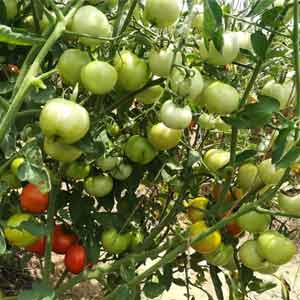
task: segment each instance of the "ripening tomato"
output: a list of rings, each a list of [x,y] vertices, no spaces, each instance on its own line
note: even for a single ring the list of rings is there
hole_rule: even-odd
[[[124,252],[129,248],[131,241],[131,233],[126,233],[122,234],[118,233],[116,229],[114,228],[110,228],[102,233],[101,237],[101,241],[103,246],[106,251],[112,254],[120,254]]]
[[[107,17],[99,10],[95,7],[90,5],[85,5],[78,9],[73,18],[72,25],[72,31],[82,34],[88,34],[94,36],[107,38],[112,36],[112,27],[108,21]],[[85,37],[81,37],[79,40],[82,44],[93,47],[97,46],[101,44],[101,40]]]
[[[180,15],[180,8],[179,4],[177,0],[146,0],[145,4],[144,13],[146,20],[158,27],[160,28],[164,28],[170,26],[176,22]]]
[[[89,63],[91,59],[90,58],[87,52],[83,51],[79,49],[66,49],[60,57],[58,61],[57,68],[60,75],[63,79],[65,83],[69,84],[74,85],[80,81],[80,73],[83,67]]]
[[[61,254],[65,254],[71,246],[78,242],[78,238],[73,232],[69,231],[68,232],[64,226],[65,225],[58,224],[60,225],[55,225],[52,235],[52,250],[56,253]]]
[[[20,204],[22,209],[27,212],[34,213],[42,213],[46,211],[48,207],[48,203],[49,201],[48,197],[48,193],[42,193],[37,186],[33,185],[34,184],[28,183],[22,190],[20,197]]]
[[[116,70],[113,66],[106,62],[102,61],[92,61],[86,65],[82,68],[80,76],[83,86],[89,91],[94,94],[99,95],[103,95],[108,93],[112,91],[117,81],[118,75]]]
[[[241,234],[242,230],[237,221],[235,220],[232,221],[225,226],[226,229],[228,233],[232,236],[237,236]]]
[[[208,204],[209,200],[205,197],[196,197],[198,198],[190,199],[187,203],[187,213],[189,220],[193,223],[195,223],[201,220],[203,220],[204,216],[204,214],[203,210],[205,210]]]
[[[87,263],[87,255],[85,247],[81,245],[72,245],[68,250],[65,256],[65,260],[64,261],[66,269],[71,273],[76,274],[78,274],[83,271]]]
[[[98,175],[96,176],[87,178],[84,183],[84,186],[87,192],[91,195],[97,197],[103,197],[107,195],[112,191],[113,187],[113,181],[111,177],[107,175]]]
[[[34,253],[40,256],[43,256],[45,252],[46,242],[46,237],[41,237],[33,244],[27,247],[26,248],[27,251]]]
[[[232,189],[228,191],[226,197],[226,201],[230,202],[232,201],[239,200],[243,197],[243,193],[244,194],[242,190],[236,187],[232,187]],[[214,200],[219,201],[221,197],[223,188],[221,184],[216,184],[215,182],[212,187],[212,196]]]

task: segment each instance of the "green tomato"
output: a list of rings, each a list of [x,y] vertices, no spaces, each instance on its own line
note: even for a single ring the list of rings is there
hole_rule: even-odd
[[[36,32],[36,25],[35,27],[34,19],[32,15],[28,15],[23,21],[24,27],[30,31],[32,32]],[[42,19],[39,20],[39,23],[40,31],[43,32],[48,28],[50,23],[48,17],[44,14],[43,13]],[[53,17],[54,18],[56,18],[54,14]],[[9,1],[11,0],[7,0]]]
[[[290,196],[286,195],[281,192],[278,196],[278,203],[281,210],[285,212],[290,214],[299,215],[300,217],[300,194],[294,196]]]
[[[110,157],[102,156],[98,158],[95,163],[96,163],[96,166],[100,168],[104,171],[110,171],[116,167],[121,163],[121,158],[119,157]]]
[[[251,211],[241,216],[237,219],[238,224],[242,229],[251,233],[256,233],[265,231],[269,226],[271,222],[271,217],[268,215],[259,213],[255,211]]]
[[[66,100],[62,98],[58,98],[51,100],[49,100],[43,108],[40,115],[40,126],[42,131],[45,136],[50,137],[55,137],[57,141],[66,144],[70,144],[74,143],[78,141],[85,136],[88,131],[90,126],[90,122],[89,115],[86,109],[80,105],[74,102]]]
[[[281,180],[285,173],[285,169],[281,168],[275,168],[277,167],[273,164],[272,163],[272,159],[269,159],[262,161],[258,167],[258,172],[259,176],[265,185],[273,185],[277,184]]]
[[[6,183],[10,188],[16,189],[21,187],[21,184],[19,180],[16,176],[15,174],[10,171],[5,171],[0,177],[0,181],[2,181]]]
[[[276,231],[266,231],[260,235],[257,241],[257,250],[260,256],[267,260],[269,262],[275,265],[281,265],[289,262],[296,253],[296,246],[294,242]]]
[[[38,239],[38,237],[33,235],[29,232],[23,229],[18,229],[13,227],[18,227],[22,222],[29,221],[33,219],[32,215],[28,214],[15,214],[8,219],[4,232],[6,238],[9,242],[11,245],[19,247],[26,247],[31,245],[35,243]]]
[[[237,110],[239,106],[240,100],[240,96],[236,89],[229,85],[218,81],[212,83],[206,88],[201,96],[203,102],[207,108],[209,113],[215,113],[223,115],[225,114],[229,114]]]
[[[261,269],[265,267],[265,260],[258,252],[257,245],[258,247],[257,241],[253,240],[248,240],[243,244],[239,250],[239,257],[242,263],[247,267],[253,270],[257,270]]]
[[[90,165],[83,162],[75,161],[74,161],[66,167],[65,174],[67,177],[73,179],[78,180],[86,178],[89,174],[91,170],[91,169]]]
[[[258,270],[256,271],[262,274],[274,274],[279,268],[279,266],[277,266],[266,261],[265,263],[264,261],[264,266]]]
[[[18,170],[21,165],[25,162],[25,159],[22,157],[18,157],[14,159],[11,163],[10,168],[12,173],[16,176],[17,176]]]
[[[85,180],[84,185],[87,192],[91,195],[97,197],[103,197],[107,195],[112,191],[113,187],[113,181],[111,177],[107,175],[98,175],[94,177],[90,177]]]
[[[206,114],[204,111],[200,116],[198,120],[198,123],[202,129],[205,129],[210,130],[215,128],[215,120],[216,120],[214,116],[210,114]]]
[[[182,135],[182,130],[174,129],[169,128],[162,123],[158,123],[158,124],[152,126],[148,133],[148,139],[155,149],[160,150],[168,150],[174,148],[180,142]]]
[[[18,9],[17,2],[16,0],[3,0],[6,8],[6,15],[8,20],[10,20],[16,17],[17,13],[18,13]]]
[[[110,171],[110,175],[114,178],[121,181],[126,180],[132,174],[133,170],[132,166],[129,164],[128,164],[121,162],[120,164],[116,166],[113,170]]]
[[[257,166],[251,163],[244,163],[239,169],[238,175],[237,178],[238,185],[245,191],[255,188],[263,184],[258,174],[258,170]]]
[[[60,75],[67,84],[75,85],[76,83],[80,81],[80,73],[83,67],[89,63],[90,62],[90,58],[87,52],[79,50],[80,49],[66,49],[60,57],[57,66],[58,71]]]
[[[89,5],[85,5],[78,9],[73,18],[72,25],[72,31],[82,34],[86,34],[98,37],[107,38],[112,37],[112,27],[109,23],[107,17],[99,10],[95,7]],[[101,44],[101,40],[93,39],[94,38],[81,37],[79,40],[82,44],[93,47],[95,47]]]
[[[53,140],[55,139],[45,137],[44,142],[44,149],[45,153],[52,157],[53,159],[64,162],[71,162],[77,159],[81,156],[82,152],[80,149],[72,145],[60,143],[60,142]]]
[[[149,56],[149,65],[151,72],[155,75],[162,77],[168,77],[170,73],[171,70],[174,57],[174,50],[170,47],[166,49],[163,49],[157,50],[153,49],[151,50]],[[176,52],[176,59],[175,57],[174,64],[182,65],[182,56],[180,52]]]
[[[149,68],[146,62],[138,57],[133,53],[124,49],[119,55],[118,53],[114,59],[114,66],[118,73],[118,78],[117,85],[119,88],[129,92],[137,91],[145,86],[150,76]]]
[[[135,135],[130,137],[125,146],[125,153],[126,155],[131,161],[142,164],[144,165],[149,163],[156,157],[157,153],[153,146],[150,143],[147,139],[143,137],[138,135]]]
[[[168,101],[164,102],[160,110],[160,118],[163,123],[168,127],[172,129],[183,129],[187,128],[190,124],[192,120],[192,113],[191,108],[187,105],[183,107],[181,107],[176,104],[171,100],[166,100]]]
[[[115,122],[113,122],[107,126],[107,130],[108,134],[114,137],[118,136],[120,133],[120,129],[119,125]]]
[[[239,48],[244,49],[251,51],[253,50],[252,45],[251,37],[251,33],[247,32],[240,31],[238,32],[233,32],[231,33],[236,35],[239,47]]]
[[[123,234],[119,234],[115,228],[112,228],[107,230],[102,233],[101,240],[103,247],[108,253],[115,254],[120,254],[124,252],[129,248],[131,241],[131,234],[129,233]]]
[[[164,92],[164,90],[161,86],[157,85],[148,88],[142,91],[135,96],[137,101],[148,105],[148,104],[152,104],[158,101],[162,96]]]
[[[112,91],[117,81],[117,76],[118,78],[117,72],[114,67],[106,62],[100,61],[93,61],[88,64],[82,68],[80,77],[82,83],[85,88],[94,94],[99,95],[103,95],[108,93]]]
[[[134,249],[143,243],[144,239],[144,234],[141,230],[138,230],[131,232],[131,243],[130,245],[131,249]]]
[[[207,261],[210,264],[218,266],[225,266],[229,264],[234,254],[233,246],[229,244],[221,244],[219,248],[216,251],[209,254],[204,255],[204,257]]]
[[[203,12],[199,12],[199,13],[193,16],[192,23],[192,28],[196,29],[198,32],[202,32],[203,31],[204,21],[204,14]]]
[[[146,0],[144,11],[144,15],[146,19],[147,20],[151,23],[160,28],[164,28],[170,26],[176,22],[180,15],[180,11],[181,11],[180,7],[177,1],[171,0]]]
[[[200,55],[202,59],[206,61],[210,64],[219,65],[224,65],[232,63],[237,57],[239,52],[239,44],[236,35],[231,32],[227,32],[223,34],[223,47],[221,52],[218,51],[215,47],[213,41],[210,41],[209,46],[209,50],[207,50],[205,44],[204,39],[200,40],[198,43]]]
[[[230,162],[230,153],[221,149],[210,149],[204,154],[203,161],[206,167],[210,170],[214,172],[215,172],[221,169]]]

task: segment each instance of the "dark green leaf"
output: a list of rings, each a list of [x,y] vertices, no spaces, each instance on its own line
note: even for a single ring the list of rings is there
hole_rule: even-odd
[[[273,5],[274,0],[260,0],[256,2],[256,4],[249,14],[249,16],[253,16],[261,14],[268,9],[268,8],[272,3]]]
[[[6,81],[0,81],[0,95],[4,95],[9,93],[12,92],[15,83],[14,82]]]
[[[54,289],[47,284],[42,282],[34,282],[31,290],[22,291],[18,296],[17,300],[54,300],[56,297]]]
[[[6,24],[7,19],[6,8],[6,7],[3,0],[0,0],[0,24]]]
[[[255,156],[257,152],[254,150],[247,150],[243,151],[237,154],[236,159],[236,165],[240,165],[242,164],[249,159],[254,157]]]
[[[123,285],[119,287],[116,293],[115,298],[117,300],[117,299],[120,300],[131,300],[135,298],[132,298],[132,295],[133,289],[128,289],[130,288],[126,285]]]
[[[267,27],[265,26],[274,27],[272,28],[276,27],[279,19],[278,17],[282,12],[284,8],[282,7],[275,7],[270,10],[265,11],[261,18],[261,25]]]
[[[277,285],[276,283],[272,282],[266,282],[260,279],[256,278],[251,282],[250,282],[248,286],[251,291],[255,291],[257,293],[263,293],[267,291],[276,287]]]
[[[24,221],[17,227],[23,229],[27,231],[36,236],[44,236],[46,233],[46,229],[44,225],[31,220],[29,221]]]
[[[4,234],[1,228],[0,229],[0,255],[3,255],[6,251],[6,242]]]
[[[169,290],[171,288],[173,277],[173,269],[171,264],[166,264],[163,268],[163,274],[159,279],[160,282],[164,285],[166,290]]]
[[[179,278],[174,278],[173,281],[174,284],[180,286],[186,286],[186,283],[183,279]]]
[[[95,215],[95,217],[100,224],[107,228],[114,227],[118,229],[121,229],[123,225],[123,223],[120,219],[118,215],[115,213],[110,213],[100,212]]]
[[[280,168],[287,168],[294,162],[298,161],[300,157],[300,148],[299,146],[295,146],[287,152],[279,162],[277,165]]]
[[[287,139],[291,130],[290,128],[285,128],[281,130],[280,129],[279,134],[275,141],[273,146],[272,157],[272,163],[277,163],[283,155],[287,141]]]
[[[105,149],[104,144],[101,140],[92,139],[94,138],[90,135],[88,134],[76,144],[78,148],[79,148],[83,151],[87,158],[87,160],[94,160],[98,158],[102,155],[103,155]]]
[[[9,158],[14,154],[16,147],[16,130],[11,128],[5,135],[0,145],[0,148],[4,154],[5,158]]]
[[[146,297],[150,298],[151,299],[155,298],[162,294],[165,290],[165,286],[159,283],[148,281],[144,286],[143,291]]]
[[[256,54],[261,58],[265,58],[268,47],[268,42],[266,37],[261,31],[257,31],[251,35],[251,40],[253,48]]]
[[[199,152],[194,150],[191,150],[189,153],[188,159],[186,165],[186,167],[191,168],[196,162],[200,161],[200,159],[201,157]]]
[[[126,265],[121,265],[120,270],[120,275],[125,282],[128,282],[134,278],[136,274],[135,272],[135,268],[134,264],[128,264]]]

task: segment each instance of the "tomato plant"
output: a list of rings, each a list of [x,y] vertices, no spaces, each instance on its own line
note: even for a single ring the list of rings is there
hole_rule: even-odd
[[[57,253],[60,254],[66,254],[66,253],[70,247],[78,241],[78,237],[73,233],[69,230],[68,232],[65,227],[66,226],[59,224],[61,225],[55,225],[52,236],[52,250]]]

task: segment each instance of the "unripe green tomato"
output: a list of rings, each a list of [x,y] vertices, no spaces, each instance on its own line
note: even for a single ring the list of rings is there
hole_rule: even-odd
[[[111,228],[103,232],[101,236],[101,240],[103,247],[108,253],[115,254],[120,254],[124,252],[129,248],[131,241],[131,234],[129,233],[123,234],[119,234],[115,228]]]
[[[174,129],[169,128],[166,126],[162,122],[152,126],[148,133],[148,139],[155,149],[160,150],[168,150],[174,148],[180,142],[182,135],[182,130]]]
[[[120,126],[117,124],[119,123],[113,122],[107,126],[107,130],[108,134],[114,137],[118,136],[120,133]]]
[[[5,7],[6,5],[6,15],[8,20],[10,20],[17,16],[18,10],[17,1],[15,0],[3,0],[4,2]]]
[[[258,167],[258,172],[259,176],[263,182],[263,183],[267,185],[272,184],[274,185],[278,183],[282,178],[285,172],[285,169],[281,168],[275,168],[277,167],[273,164],[272,163],[272,159],[269,159],[262,161]]]
[[[289,96],[286,92],[286,90],[283,84],[276,83],[273,79],[265,84],[260,94],[271,97],[275,99],[279,102],[280,106],[280,109],[282,109],[286,108],[289,98]]]
[[[175,0],[146,0],[145,4],[144,13],[145,18],[151,23],[160,28],[162,28],[170,26],[176,22],[180,15],[180,8],[179,3]]]
[[[74,161],[66,167],[65,173],[67,177],[73,179],[78,180],[86,178],[89,174],[91,170],[91,169],[90,165],[83,162],[75,161]]]
[[[238,42],[239,48],[244,49],[251,51],[253,48],[252,49],[251,33],[247,32],[240,31],[238,32],[232,32],[232,34],[235,34],[237,38]]]
[[[271,262],[265,261],[263,267],[257,270],[257,272],[261,273],[262,274],[274,274],[279,268],[279,266],[269,263]]]
[[[117,71],[118,75],[117,87],[123,90],[130,92],[137,91],[145,86],[150,76],[149,68],[146,62],[138,57],[133,53],[127,50],[123,50],[121,53],[116,55],[114,59],[114,66]]]
[[[147,164],[149,163],[156,157],[157,153],[155,149],[146,138],[143,137],[138,135],[135,135],[130,137],[125,146],[125,153],[126,155],[131,161],[142,164]]]
[[[131,242],[130,247],[133,249],[142,244],[144,240],[144,234],[141,230],[137,230],[132,232],[131,233]]]
[[[121,162],[120,164],[115,167],[115,168],[110,171],[110,175],[114,178],[121,181],[126,180],[132,174],[133,170],[132,166],[129,164],[128,164]]]
[[[55,141],[51,138],[49,138],[45,137],[44,142],[44,149],[45,153],[52,157],[53,159],[64,162],[71,162],[77,159],[81,156],[82,152],[80,149],[72,145],[60,143],[60,142]]]
[[[214,172],[218,171],[219,170],[229,163],[230,157],[230,153],[221,149],[210,149],[204,154],[203,161],[206,167],[210,170]]]
[[[194,15],[194,16],[192,20],[192,28],[196,29],[198,32],[202,32],[203,31],[204,19],[204,13],[200,12],[198,14]]]
[[[206,88],[201,96],[203,102],[207,108],[209,113],[217,113],[222,115],[231,113],[238,109],[240,101],[240,96],[235,88],[227,84],[217,81],[212,83]]]
[[[160,99],[164,92],[164,90],[161,86],[157,85],[148,88],[142,91],[135,96],[136,100],[144,104],[152,104],[156,102]]]
[[[90,62],[90,58],[87,52],[79,50],[80,49],[66,49],[60,57],[57,66],[58,71],[60,75],[63,79],[65,83],[69,84],[74,85],[80,81],[80,73],[83,67],[89,63]]]
[[[17,176],[18,170],[21,165],[25,162],[25,159],[22,157],[18,157],[14,159],[11,163],[10,168],[12,173],[16,176]]]
[[[89,129],[90,125],[89,113],[87,111],[84,107],[72,101],[66,100],[62,98],[58,98],[49,100],[43,108],[40,115],[40,127],[44,135],[48,137],[55,137],[55,141],[60,142],[66,144],[72,144],[78,141],[85,136]]]
[[[72,25],[72,31],[83,34],[88,34],[94,36],[105,38],[108,38],[112,36],[112,27],[109,23],[107,17],[99,10],[95,6],[85,5],[78,9],[73,18]],[[81,37],[79,40],[82,44],[93,47],[95,47],[101,44],[101,40],[93,39],[94,38]]]
[[[242,229],[251,233],[256,233],[265,231],[269,226],[271,222],[271,217],[268,215],[256,212],[257,211],[251,211],[241,216],[237,219],[238,224]]]
[[[223,34],[223,45],[222,52],[219,52],[215,47],[213,41],[210,41],[209,46],[209,50],[207,50],[203,39],[198,42],[199,50],[201,58],[206,61],[210,64],[219,65],[224,65],[232,63],[237,57],[239,52],[239,45],[238,40],[235,34],[231,32],[227,32]]]
[[[117,81],[117,76],[118,78],[117,72],[114,67],[106,62],[100,61],[94,61],[89,63],[82,68],[80,76],[83,86],[88,90],[94,94],[99,95],[103,95],[108,93],[112,91]]]
[[[17,229],[12,227],[18,227],[22,222],[29,221],[33,219],[32,215],[28,214],[15,214],[9,218],[6,224],[4,231],[5,236],[11,245],[19,247],[26,247],[31,245],[35,243],[38,239],[38,237],[33,235],[29,232],[23,229]]]
[[[204,111],[200,116],[198,120],[198,122],[201,128],[204,129],[210,130],[215,128],[215,117],[213,115],[207,114]]]
[[[99,176],[91,177],[87,178],[84,183],[85,188],[88,193],[93,196],[98,197],[103,197],[107,195],[112,191],[113,187],[113,181],[111,177],[107,175],[97,175]]]
[[[95,163],[96,163],[96,166],[100,168],[104,171],[110,171],[116,167],[121,163],[121,158],[119,157],[106,156],[102,156],[98,158]]]
[[[214,252],[209,254],[204,255],[204,257],[207,261],[210,264],[218,266],[225,266],[230,263],[231,260],[234,254],[233,246],[229,244],[226,244],[228,245],[222,243],[218,249]]]
[[[157,50],[153,49],[151,50],[149,56],[149,65],[151,72],[155,75],[162,77],[168,77],[169,75],[171,70],[174,57],[174,50],[170,47],[166,49],[163,49]],[[181,65],[182,63],[182,56],[180,52],[176,52],[176,57],[174,61],[174,64]]]
[[[239,169],[238,175],[237,178],[238,185],[245,191],[247,191],[258,186],[262,184],[262,182],[258,174],[258,170],[257,166],[251,163],[244,163]]]
[[[278,196],[278,203],[281,210],[287,213],[300,216],[300,195],[290,196],[286,195],[281,192]]]
[[[1,181],[5,182],[8,186],[9,187],[15,189],[21,187],[21,183],[17,177],[10,171],[5,171],[0,177],[0,181]]]
[[[32,32],[36,32],[36,29],[33,16],[32,15],[28,15],[23,21],[24,27],[30,31]],[[48,28],[50,23],[48,17],[44,14],[43,13],[42,19],[39,20],[39,25],[41,33],[42,32],[44,32],[46,28]],[[55,15],[52,16],[55,18]],[[11,0],[7,0],[9,1]]]
[[[295,243],[278,232],[269,230],[265,232],[260,235],[257,241],[257,250],[260,256],[267,260],[269,262],[276,265],[281,265],[286,263],[290,261],[296,253],[296,247]]]

